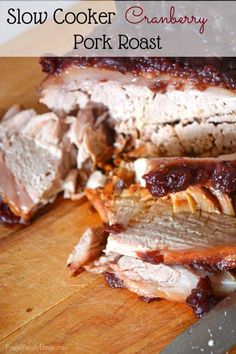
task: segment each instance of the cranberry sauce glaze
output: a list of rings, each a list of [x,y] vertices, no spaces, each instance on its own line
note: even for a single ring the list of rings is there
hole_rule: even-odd
[[[167,265],[172,266],[180,265],[189,268],[205,271],[210,273],[214,273],[218,271],[234,270],[236,269],[235,252],[235,245],[232,245],[230,252],[225,254],[217,248],[209,249],[205,255],[202,250],[198,250],[198,252],[190,251],[182,250],[184,251],[171,251],[166,256],[162,255],[160,250],[148,250],[144,252],[140,252],[140,251],[136,253],[138,258],[145,262],[153,264],[159,264],[163,263]]]
[[[209,278],[207,276],[200,279],[197,285],[197,288],[192,290],[191,294],[187,297],[186,302],[194,311],[198,318],[202,317],[203,315],[216,305],[217,301],[215,299],[213,295],[213,292]]]
[[[223,192],[229,194],[236,190],[236,161],[226,161],[212,162],[208,161],[190,162],[181,162],[179,159],[179,163],[174,162],[163,168],[155,171],[151,171],[143,176],[146,182],[146,186],[149,192],[155,197],[162,197],[170,193],[174,193],[185,190],[190,186],[198,184],[211,186],[215,189]]]
[[[206,58],[172,58],[150,57],[143,58],[137,57],[126,58],[120,57],[102,57],[98,58],[78,57],[41,57],[40,63],[44,72],[57,75],[70,66],[75,66],[83,68],[92,67],[116,71],[123,73],[131,73],[134,75],[140,75],[148,73],[149,77],[151,74],[155,78],[159,73],[168,75],[177,78],[188,79],[200,89],[205,89],[207,86],[212,85],[220,86],[229,89],[236,89],[236,58],[204,57]]]
[[[108,234],[112,233],[118,234],[125,231],[126,229],[124,225],[122,224],[117,223],[115,224],[110,225],[108,224],[104,224],[104,229],[103,229],[105,234],[110,235]]]
[[[124,288],[124,285],[122,281],[113,273],[106,272],[104,273],[103,274],[104,278],[107,284],[112,288]]]

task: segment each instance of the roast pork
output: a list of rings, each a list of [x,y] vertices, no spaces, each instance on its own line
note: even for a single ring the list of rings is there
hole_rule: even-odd
[[[0,194],[2,203],[6,204],[4,208],[8,211],[8,218],[10,222],[10,213],[14,214],[11,220],[24,223],[28,222],[38,209],[49,202],[53,201],[58,193],[63,190],[63,186],[64,180],[71,167],[75,164],[75,153],[74,148],[69,142],[69,138],[66,137],[66,133],[69,127],[64,121],[60,119],[53,113],[46,113],[39,116],[33,109],[20,111],[17,107],[10,110],[3,118],[0,125],[0,163],[1,167],[0,186]],[[7,221],[2,210],[2,221]]]
[[[112,58],[43,58],[41,61],[43,68],[49,75],[40,88],[41,94],[41,102],[45,104],[51,109],[62,115],[85,108],[88,103],[95,103],[106,109],[109,115],[109,120],[114,127],[116,135],[115,144],[116,152],[124,151],[131,158],[165,156],[217,156],[221,154],[236,152],[236,143],[235,139],[236,127],[235,121],[236,113],[236,86],[235,73],[236,63],[235,59],[219,58]]]
[[[234,204],[231,199],[230,203],[233,213],[224,213],[221,208],[216,196],[206,195],[200,187],[192,186],[185,191],[157,198],[151,195],[146,188],[136,184],[124,190],[108,188],[88,189],[86,191],[88,197],[98,211],[105,225],[102,234],[103,240],[101,248],[100,236],[96,238],[96,230],[87,230],[78,245],[69,259],[68,265],[72,272],[76,273],[79,267],[98,274],[104,274],[105,278],[109,285],[116,287],[124,287],[146,298],[164,298],[176,301],[185,301],[193,308],[199,317],[216,303],[217,298],[225,296],[236,289],[236,284],[234,274],[236,266],[236,219],[234,214]],[[97,259],[89,258],[90,254],[94,254],[94,245],[99,255]],[[189,198],[188,193],[195,201],[193,210],[193,200]],[[91,232],[93,236],[93,242],[91,245]],[[216,209],[211,209],[213,204]],[[197,298],[202,300],[197,302]]]
[[[106,280],[110,286],[118,288],[124,287],[140,296],[150,299],[163,298],[175,301],[186,301],[195,311],[198,316],[202,316],[206,312],[215,304],[217,298],[225,296],[236,289],[236,283],[234,274],[227,270],[222,271],[211,268],[207,269],[196,268],[180,264],[177,258],[175,264],[169,265],[165,264],[160,257],[158,261],[152,262],[150,258],[141,259],[136,252],[130,255],[126,255],[126,248],[123,249],[118,247],[114,249],[109,248],[109,243],[114,235],[121,236],[121,243],[123,238],[122,234],[127,233],[124,229],[117,225],[110,229],[105,226],[104,229],[90,229],[86,230],[79,243],[75,248],[68,260],[68,266],[72,273],[76,275],[84,269],[90,272],[104,275]],[[178,245],[178,239],[180,238],[177,234],[172,241]],[[142,235],[145,239],[146,229],[142,228]],[[142,249],[141,243],[136,245],[138,249]],[[162,244],[163,248],[165,247],[165,240]],[[153,243],[151,239],[153,235],[151,235],[149,241]],[[123,230],[120,235],[119,230]],[[151,231],[147,229],[147,234]]]
[[[52,112],[39,115],[32,109],[21,110],[19,106],[15,106],[8,111],[0,122],[0,165],[1,169],[0,184],[1,209],[0,213],[2,221],[27,223],[37,210],[49,202],[53,201],[59,192],[64,191],[64,198],[75,199],[81,197],[85,185],[91,174],[104,164],[111,159],[113,148],[113,130],[107,122],[107,111],[95,105],[89,106],[74,114],[61,117]]]

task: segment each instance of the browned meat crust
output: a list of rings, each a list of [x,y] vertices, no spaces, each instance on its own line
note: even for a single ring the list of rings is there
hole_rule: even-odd
[[[9,208],[3,201],[1,197],[0,198],[0,223],[9,224],[20,224],[21,222],[21,218],[13,214],[13,213]]]
[[[135,75],[139,75],[152,74],[154,79],[159,74],[167,74],[173,77],[177,77],[190,80],[196,86],[201,89],[205,89],[208,85],[214,85],[224,87],[230,89],[236,89],[236,58],[162,58],[160,57],[144,58],[137,57],[127,58],[116,57],[112,58],[107,57],[101,58],[92,58],[84,57],[80,58],[76,57],[71,58],[69,57],[64,58],[54,57],[41,57],[40,63],[44,72],[57,75],[70,66],[85,67],[94,67],[103,69],[114,70],[124,73],[131,73]],[[153,89],[157,91],[163,90],[163,87],[154,84]]]
[[[110,203],[115,196],[114,189],[114,187],[112,183],[108,183],[102,190],[94,189],[85,189],[85,192],[88,199],[92,202],[93,206],[98,212],[102,221],[107,224],[109,217],[108,219],[108,215]]]
[[[154,264],[158,264],[163,263],[169,265],[181,265],[210,272],[222,271],[236,268],[236,244],[233,245],[221,246],[204,249],[199,248],[195,249],[186,250],[178,251],[166,251],[162,254],[160,250],[156,250],[143,252],[137,252],[137,256],[144,261]]]
[[[151,171],[143,176],[146,182],[146,186],[150,193],[155,197],[162,197],[170,193],[174,193],[185,190],[190,186],[198,184],[201,185],[210,185],[215,189],[228,194],[234,192],[236,188],[236,161],[219,161],[195,160],[186,159],[186,160],[179,158],[157,170]]]

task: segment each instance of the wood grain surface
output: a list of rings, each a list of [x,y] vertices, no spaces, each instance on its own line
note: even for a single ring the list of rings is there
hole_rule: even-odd
[[[124,289],[110,289],[101,277],[85,273],[76,278],[70,278],[66,268],[66,260],[73,247],[77,242],[83,230],[88,226],[100,224],[99,218],[85,199],[77,202],[66,201],[60,198],[35,219],[31,225],[26,227],[19,226],[13,227],[0,226],[0,353],[25,353],[37,351],[55,353],[79,353],[84,354],[97,353],[106,354],[157,353],[177,335],[195,321],[193,313],[186,305],[169,302],[164,300],[147,304],[143,303],[133,294]],[[9,59],[3,57],[0,61],[0,111],[1,115],[11,104],[20,103],[27,107],[34,107],[40,112],[46,110],[38,104],[37,92],[35,89],[43,78],[37,59],[29,58]],[[236,350],[230,352],[235,354]]]

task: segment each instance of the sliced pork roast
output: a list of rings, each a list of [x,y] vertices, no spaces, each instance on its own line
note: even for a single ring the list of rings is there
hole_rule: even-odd
[[[182,265],[182,257],[185,253],[186,247],[179,251],[174,263],[170,265],[163,262],[163,256],[156,246],[161,244],[165,247],[163,239],[159,240],[154,231],[149,238],[147,236],[150,232],[150,228],[146,230],[146,223],[138,236],[136,233],[137,229],[130,227],[124,228],[119,225],[109,228],[105,227],[99,234],[99,239],[96,235],[98,230],[89,229],[83,236],[81,241],[68,259],[68,266],[75,276],[84,269],[90,272],[104,275],[106,280],[110,286],[117,288],[124,287],[133,292],[147,299],[163,298],[175,301],[186,301],[195,311],[198,316],[200,316],[214,306],[218,298],[225,296],[236,289],[236,279],[233,272],[230,270],[231,266],[235,267],[235,254],[236,248],[235,243],[230,245],[231,251],[229,258],[234,259],[234,263],[226,263],[224,270],[219,270],[208,265],[208,254],[214,249],[214,246],[208,248],[209,253],[205,253],[206,258],[195,265],[196,255],[192,255],[190,251],[188,256],[193,257]],[[124,255],[121,244],[129,252],[130,246],[136,248],[132,256]],[[178,240],[182,237],[175,234],[172,238],[171,243],[178,246]],[[119,239],[121,235],[121,240],[117,247],[113,241],[115,236]],[[146,251],[153,248],[149,244],[150,240],[153,245],[156,240],[155,251]],[[94,248],[97,244],[97,252],[98,258],[94,260]],[[130,237],[129,242],[123,243],[124,235]],[[107,245],[102,251],[102,247],[107,241]],[[91,242],[91,234],[95,235]],[[155,239],[151,240],[154,234]],[[139,235],[142,237],[138,240]],[[221,248],[224,249],[223,243]],[[103,238],[101,242],[101,234]],[[168,251],[168,243],[166,246]],[[155,230],[155,224],[153,226]]]
[[[109,115],[109,121],[114,127],[116,134],[116,153],[123,151],[127,157],[186,156],[217,156],[221,154],[236,152],[236,142],[235,138],[236,130],[236,58],[226,58],[62,58],[42,58],[41,62],[44,71],[48,73],[48,77],[41,86],[41,102],[57,113],[63,115],[84,108],[90,103],[95,103],[106,109]]]
[[[72,271],[82,267],[91,272],[102,273],[110,284],[125,287],[141,296],[152,298],[162,297],[176,301],[186,301],[196,312],[200,316],[211,308],[218,298],[225,296],[236,289],[235,273],[236,267],[236,225],[234,196],[236,183],[235,179],[236,173],[235,155],[227,155],[216,158],[170,158],[140,159],[133,164],[136,175],[136,183],[125,189],[119,188],[120,182],[116,177],[103,188],[87,189],[86,193],[99,213],[104,224],[103,237],[106,245],[97,260],[89,259],[84,264],[81,260],[81,248],[79,253],[75,251],[69,260],[69,266]],[[84,247],[84,253],[89,255],[89,248]],[[149,185],[157,190],[158,194],[153,192]],[[138,182],[144,174],[142,185]]]
[[[0,123],[0,163],[1,167],[0,184],[0,196],[1,200],[0,213],[0,220],[4,222],[14,223],[18,222],[27,223],[37,210],[49,202],[53,201],[58,193],[63,190],[63,186],[64,180],[70,169],[75,163],[75,153],[74,148],[69,142],[69,138],[66,137],[66,133],[69,127],[65,122],[60,119],[53,113],[47,113],[39,115],[32,109],[21,111],[19,107],[13,107],[3,118]]]
[[[0,221],[7,223],[26,223],[30,220],[37,210],[49,202],[53,201],[59,192],[64,191],[64,197],[74,199],[81,197],[82,190],[91,174],[98,166],[102,167],[105,162],[111,159],[113,147],[113,136],[107,124],[107,112],[93,105],[92,107],[88,105],[85,110],[80,110],[77,114],[59,118],[55,113],[51,112],[39,115],[32,109],[21,110],[19,106],[15,106],[8,111],[0,122],[0,166],[2,172],[0,178]]]

